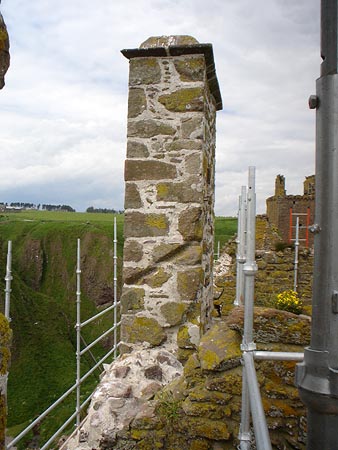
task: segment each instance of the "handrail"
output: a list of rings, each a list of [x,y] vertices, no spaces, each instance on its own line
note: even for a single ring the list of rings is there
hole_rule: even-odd
[[[81,323],[80,312],[81,297],[80,284],[80,276],[81,272],[80,263],[80,240],[77,241],[77,260],[76,273],[77,277],[76,296],[77,309],[76,318],[77,343],[76,356],[77,361],[76,382],[50,406],[34,420],[10,442],[6,446],[6,450],[8,450],[16,444],[43,419],[72,393],[77,389],[76,407],[74,412],[46,442],[41,448],[41,450],[47,449],[55,439],[71,422],[75,417],[77,429],[80,425],[80,413],[84,406],[92,399],[93,392],[84,402],[80,403],[80,386],[101,364],[113,354],[115,359],[120,342],[117,342],[117,328],[121,325],[121,321],[117,322],[117,309],[120,305],[120,301],[117,301],[117,244],[116,219],[114,216],[114,304]],[[81,338],[81,329],[85,326],[112,310],[114,310],[114,325],[87,346],[80,350]],[[114,332],[114,346],[90,369],[82,376],[80,373],[80,357],[111,332]],[[6,277],[10,283],[11,279],[9,270],[10,266],[7,263],[7,272]],[[11,256],[11,246],[9,243],[9,253]],[[10,292],[9,287],[6,292]]]

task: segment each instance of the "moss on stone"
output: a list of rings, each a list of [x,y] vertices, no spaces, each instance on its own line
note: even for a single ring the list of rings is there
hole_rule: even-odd
[[[200,112],[204,110],[204,93],[203,88],[199,87],[194,88],[186,88],[180,89],[169,94],[160,96],[158,100],[162,104],[170,111],[175,112],[185,112],[189,111]]]
[[[138,288],[124,288],[123,291],[121,298],[121,306],[122,312],[123,314],[128,312],[129,311],[134,310],[138,310],[143,309],[144,305],[144,297],[145,293],[144,289]]]
[[[153,347],[162,344],[166,339],[166,335],[164,331],[157,321],[153,318],[139,316],[137,317],[125,317],[122,322],[122,332],[123,340],[131,343],[144,342],[142,341],[149,342]]]
[[[205,66],[204,57],[199,56],[195,57],[185,57],[174,61],[175,68],[179,74],[182,81],[203,81],[205,74]]]
[[[144,84],[146,85],[159,83],[161,80],[161,69],[158,60],[155,58],[151,57],[149,58],[134,58],[130,60],[130,66],[129,85],[132,86]]]
[[[164,304],[163,304],[160,309],[163,316],[166,321],[170,326],[174,326],[177,325],[182,322],[183,318],[188,306],[187,305],[183,303],[173,302],[168,302]]]
[[[202,268],[197,268],[183,271],[177,273],[177,290],[179,294],[181,300],[186,301],[193,300],[197,300],[198,293],[201,288],[203,279],[203,272]]]
[[[241,340],[240,336],[225,325],[221,323],[216,325],[201,338],[201,343],[198,352],[202,370],[223,370],[227,368],[235,367],[240,365],[241,354],[240,345]]]
[[[145,277],[144,282],[153,288],[158,288],[160,287],[169,280],[172,276],[173,275],[167,272],[161,267],[155,272],[155,273]]]

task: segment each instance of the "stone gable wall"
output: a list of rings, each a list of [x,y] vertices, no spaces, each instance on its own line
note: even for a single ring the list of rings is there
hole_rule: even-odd
[[[176,46],[175,56],[154,56],[154,47],[147,55],[147,50],[125,51],[130,60],[127,147],[127,158],[125,166],[125,210],[124,285],[122,297],[122,339],[129,344],[145,341],[154,346],[163,344],[176,346],[176,335],[180,327],[187,326],[193,341],[209,327],[212,306],[213,231],[215,131],[216,102],[209,83],[205,56],[202,52],[190,55],[190,48],[196,49],[196,41],[192,40],[190,45]]]
[[[299,214],[299,218],[300,228],[299,232],[300,244],[302,246],[306,246],[306,239],[308,235],[308,243],[309,247],[313,247],[313,235],[309,232],[306,237],[306,230],[307,220],[306,216],[309,210],[309,225],[314,224],[315,196],[315,183],[314,176],[305,177],[304,186],[304,195],[286,195],[285,186],[285,178],[281,175],[277,175],[275,183],[275,195],[266,199],[267,215],[269,220],[278,230],[284,242],[289,242],[290,238],[290,209],[292,209],[292,213]],[[292,230],[292,239],[295,239],[295,227]],[[293,216],[293,228],[296,224],[296,216]]]

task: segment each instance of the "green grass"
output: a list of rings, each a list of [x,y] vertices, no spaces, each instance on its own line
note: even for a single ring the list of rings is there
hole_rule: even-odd
[[[91,260],[94,284],[97,270],[101,270],[112,283],[113,275],[113,215],[29,211],[27,212],[6,214],[6,218],[0,216],[0,276],[5,274],[7,240],[13,240],[13,276],[11,302],[11,325],[13,330],[12,359],[10,370],[8,390],[8,434],[14,436],[75,383],[75,357],[76,337],[74,328],[76,315],[76,254],[77,238],[81,238],[81,249],[86,260]],[[73,394],[45,419],[34,431],[41,434],[43,443],[74,412],[75,402]],[[89,343],[113,325],[113,311],[82,330],[84,338]],[[37,281],[38,272],[33,261],[27,260],[27,251],[35,242],[39,243],[39,254],[43,259],[43,277]],[[81,317],[82,321],[94,315],[98,310],[91,298],[87,296],[82,287],[81,304]],[[117,215],[118,253],[118,265],[121,270],[122,264],[123,236],[123,216]],[[99,373],[96,371],[81,387],[82,401],[92,392],[99,379]],[[94,364],[87,352],[82,358],[82,376]],[[97,359],[107,351],[99,345],[91,349]],[[0,278],[0,299],[3,306],[4,281]],[[27,448],[28,441],[24,439],[18,446],[19,450]]]
[[[226,217],[216,216],[215,219],[215,234],[214,238],[215,244],[215,250],[217,250],[217,243],[220,242],[221,249],[237,232],[237,218],[233,217]]]

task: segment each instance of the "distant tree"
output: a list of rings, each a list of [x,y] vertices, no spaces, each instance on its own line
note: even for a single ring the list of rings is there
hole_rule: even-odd
[[[114,209],[102,208],[95,208],[92,206],[91,206],[86,209],[87,214],[88,213],[99,213],[112,214],[116,214],[120,212]]]

